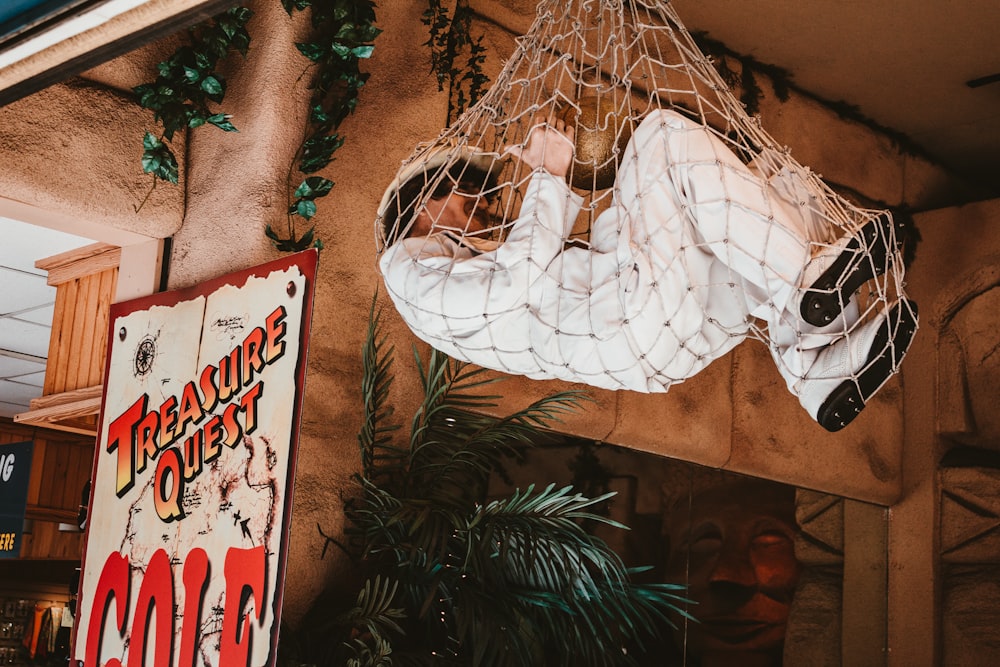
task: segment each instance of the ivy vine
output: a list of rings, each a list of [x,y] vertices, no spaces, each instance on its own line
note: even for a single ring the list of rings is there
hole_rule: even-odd
[[[135,211],[141,209],[154,189],[158,180],[178,184],[178,166],[175,155],[169,145],[177,131],[209,124],[227,132],[237,131],[228,114],[209,111],[208,102],[221,103],[225,95],[226,80],[217,70],[218,64],[235,51],[245,57],[251,40],[245,27],[253,12],[245,7],[234,7],[188,30],[188,43],[178,48],[171,57],[159,63],[155,81],[134,87],[140,106],[154,111],[154,120],[162,126],[159,136],[147,130],[143,139],[142,167],[144,172],[152,175],[152,187]]]
[[[317,212],[317,200],[329,195],[335,183],[317,174],[334,160],[333,154],[344,145],[344,139],[337,131],[342,121],[357,108],[359,93],[370,75],[360,70],[360,62],[372,56],[374,40],[382,31],[375,27],[375,0],[280,0],[288,16],[309,9],[313,29],[309,41],[294,45],[309,62],[301,76],[312,73],[312,88],[307,129],[287,172],[287,223],[281,233],[268,224],[264,233],[278,250],[291,252],[324,245],[315,236],[314,225],[300,235],[296,222],[312,220]],[[159,134],[147,131],[143,137],[142,169],[153,177],[153,185],[135,211],[139,211],[160,180],[178,184],[178,164],[170,144],[176,132],[211,125],[228,132],[237,131],[229,114],[209,109],[209,103],[222,104],[226,91],[226,81],[218,71],[219,64],[234,51],[246,56],[251,40],[245,26],[253,11],[239,5],[189,29],[187,42],[157,66],[157,80],[134,87],[140,106],[151,110],[162,129]],[[449,122],[481,97],[490,81],[483,71],[486,53],[482,35],[471,36],[473,13],[467,0],[457,0],[451,15],[441,0],[430,0],[422,19],[429,28],[430,65],[442,92],[447,84],[449,96]]]
[[[298,236],[295,219],[311,220],[317,212],[316,200],[328,195],[334,186],[333,182],[316,174],[334,160],[333,153],[343,146],[345,140],[337,131],[342,121],[356,109],[360,90],[369,78],[369,74],[360,70],[360,62],[373,54],[373,41],[382,31],[375,27],[375,2],[368,0],[281,0],[284,9],[291,16],[296,11],[311,10],[312,35],[309,42],[295,43],[300,53],[311,62],[305,71],[314,70],[308,122],[304,139],[297,151],[286,177],[288,196],[286,238],[282,237],[269,225],[264,232],[278,250],[297,251],[312,247],[323,248],[322,242],[315,238],[315,226]],[[300,181],[293,175],[296,170],[305,177]]]
[[[483,43],[483,35],[471,36],[473,13],[468,4],[468,0],[456,0],[453,16],[449,15],[441,0],[428,0],[428,9],[423,13],[422,22],[429,27],[429,39],[425,44],[431,50],[431,70],[436,76],[439,91],[443,91],[447,83],[449,96],[448,117],[449,123],[482,96],[490,80],[483,70],[487,50]]]
[[[356,109],[360,89],[370,76],[360,70],[359,62],[370,57],[374,48],[372,42],[381,30],[375,27],[374,0],[280,0],[288,15],[310,9],[312,30],[309,41],[294,45],[309,63],[302,75],[313,72],[312,95],[305,135],[290,165],[286,179],[288,195],[286,237],[267,225],[265,234],[279,251],[292,251],[323,246],[312,227],[300,236],[296,228],[296,219],[310,221],[317,213],[317,201],[331,192],[335,183],[316,174],[333,160],[333,153],[345,143],[337,131],[340,123]],[[245,7],[235,7],[188,30],[188,41],[157,66],[158,75],[155,81],[137,86],[133,89],[141,106],[154,111],[154,119],[162,127],[160,135],[147,131],[143,139],[142,169],[153,176],[153,185],[136,210],[141,209],[159,180],[178,184],[178,164],[170,144],[176,132],[211,124],[227,132],[237,131],[228,114],[209,110],[209,103],[222,104],[226,91],[226,80],[217,70],[219,63],[235,51],[246,57],[251,38],[245,27],[253,12]],[[295,177],[296,171],[303,175],[302,179]]]

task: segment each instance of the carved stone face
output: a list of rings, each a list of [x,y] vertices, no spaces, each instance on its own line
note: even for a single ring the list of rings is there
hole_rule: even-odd
[[[670,549],[666,571],[667,581],[689,584],[688,597],[698,602],[688,610],[701,622],[685,624],[687,653],[703,664],[779,664],[790,606],[801,569],[794,553],[794,539],[797,529],[794,519],[794,489],[759,480],[741,480],[695,495],[689,512],[686,501],[673,509],[668,526]],[[674,635],[679,647],[683,645],[685,629],[683,624]]]

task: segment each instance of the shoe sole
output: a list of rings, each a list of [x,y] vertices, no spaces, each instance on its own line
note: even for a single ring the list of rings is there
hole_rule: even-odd
[[[882,213],[864,225],[859,234],[850,240],[836,260],[806,291],[801,301],[800,312],[803,319],[810,324],[820,327],[830,324],[841,312],[852,296],[864,283],[885,272],[887,259],[890,252],[889,235],[893,223],[889,215]],[[862,242],[864,248],[868,252],[862,252]]]
[[[911,301],[901,300],[892,309],[875,336],[867,358],[857,379],[849,379],[840,384],[826,399],[817,413],[817,421],[827,430],[833,432],[839,431],[853,421],[872,397],[897,370],[911,343],[917,327],[917,305]]]

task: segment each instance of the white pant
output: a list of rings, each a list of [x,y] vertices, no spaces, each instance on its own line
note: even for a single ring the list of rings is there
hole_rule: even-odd
[[[844,333],[842,322],[820,330],[808,326],[796,315],[798,287],[811,252],[806,233],[808,210],[795,200],[804,184],[796,175],[780,172],[764,179],[741,162],[711,130],[667,110],[649,114],[634,131],[620,166],[612,205],[594,220],[589,248],[563,246],[581,203],[563,181],[539,170],[532,176],[519,214],[506,240],[493,249],[475,248],[445,233],[404,239],[389,247],[379,262],[387,290],[407,324],[423,340],[453,356],[486,367],[539,379],[556,378],[611,389],[660,392],[692,376],[750,335],[752,316],[767,322],[772,354],[790,389],[809,370],[819,350]]]
[[[595,249],[646,260],[666,304],[684,300],[684,291],[701,293],[702,335],[711,338],[710,327],[719,325],[731,337],[739,335],[739,321],[752,317],[766,321],[772,356],[789,389],[796,394],[795,386],[808,371],[820,350],[838,339],[857,322],[858,314],[853,304],[834,322],[820,329],[803,321],[797,312],[803,272],[812,255],[807,230],[815,224],[812,201],[817,196],[809,191],[803,178],[784,168],[765,178],[743,163],[711,129],[668,110],[649,114],[637,128],[627,148],[618,173],[615,205],[596,219],[590,237]],[[682,327],[674,316],[670,326]],[[689,308],[688,315],[693,318],[700,316]]]

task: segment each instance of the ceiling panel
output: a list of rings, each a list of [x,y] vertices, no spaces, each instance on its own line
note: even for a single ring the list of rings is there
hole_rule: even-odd
[[[0,350],[42,358],[46,358],[48,350],[50,326],[36,324],[11,318],[2,318],[0,322]]]
[[[0,380],[0,389],[3,393],[4,401],[18,405],[27,406],[32,398],[36,398],[42,386],[28,384],[17,381]]]
[[[0,283],[3,287],[5,293],[0,308],[0,318],[13,316],[18,317],[22,312],[29,311],[41,305],[46,305],[54,303],[56,293],[55,288],[47,285],[46,276],[35,273],[29,273],[0,265]]]
[[[45,364],[41,362],[33,360],[2,355],[0,355],[0,379],[16,379],[19,381],[25,381],[24,378],[32,374],[36,374],[40,372],[44,372]],[[31,384],[38,384],[32,380]]]
[[[54,303],[49,305],[37,306],[30,310],[24,311],[17,315],[17,318],[23,320],[30,322],[47,325],[51,323],[54,312]]]
[[[0,285],[4,286],[0,294],[0,415],[9,418],[28,409],[30,399],[41,395],[44,378],[44,364],[48,352],[55,288],[48,286],[46,273],[33,266],[37,260],[90,244],[93,240],[0,217]]]

